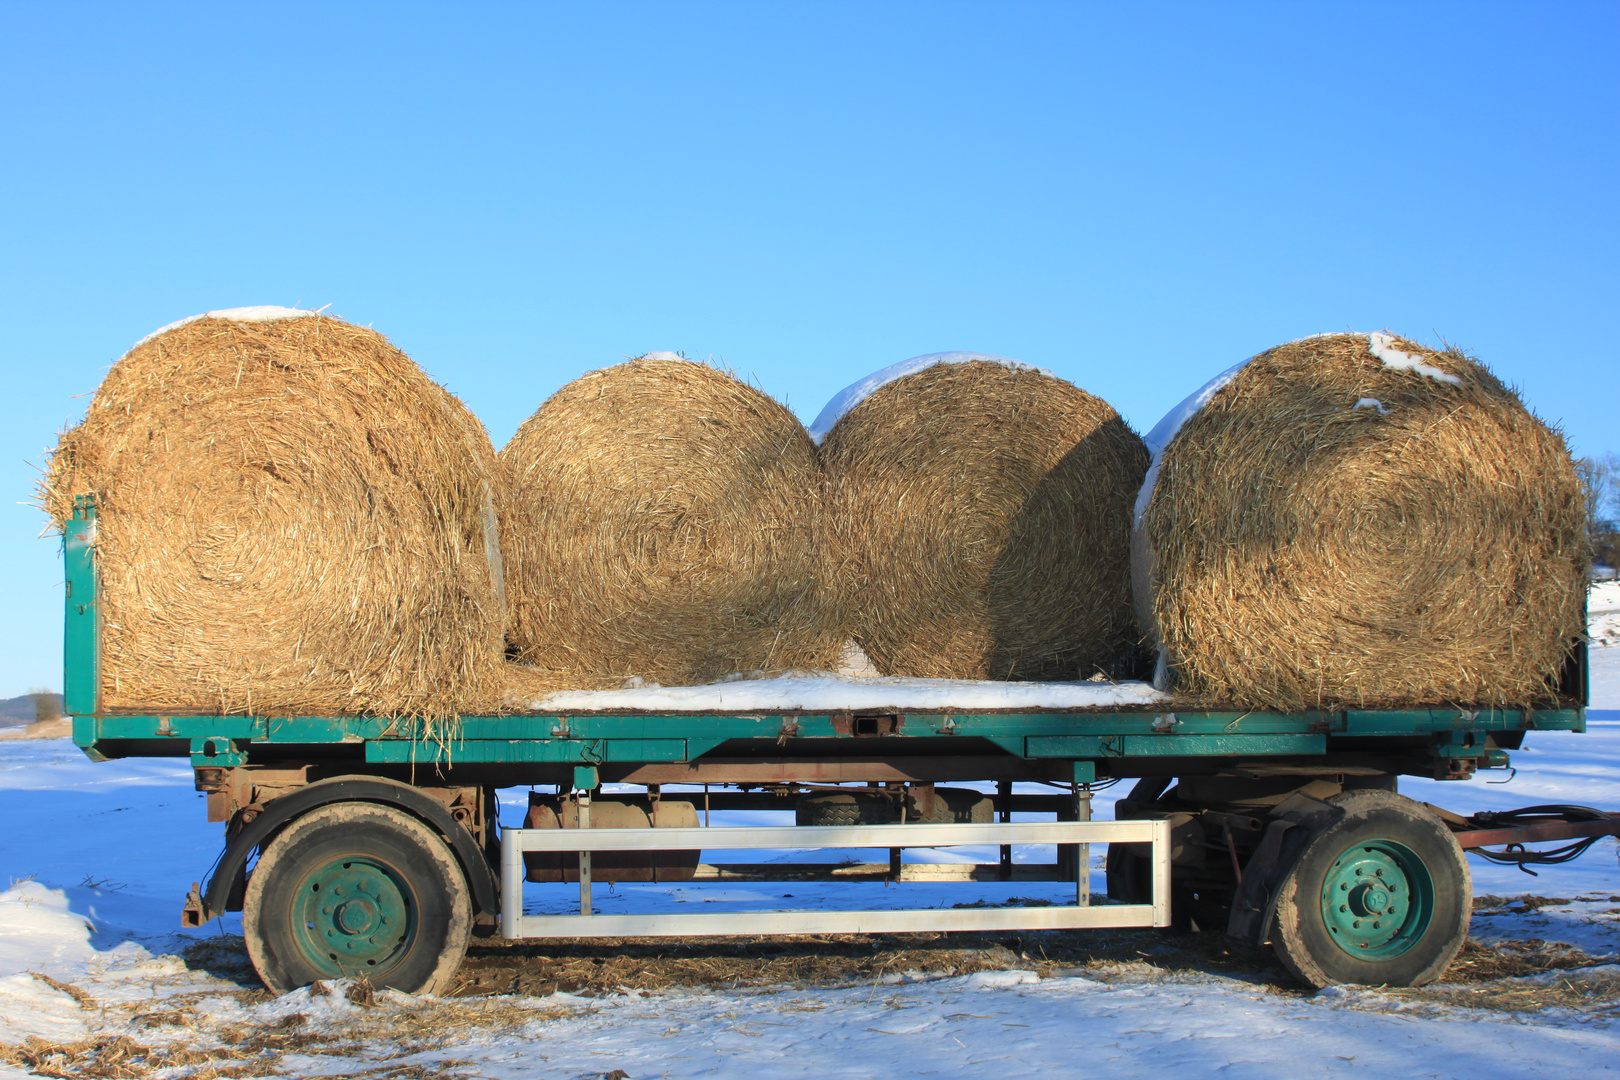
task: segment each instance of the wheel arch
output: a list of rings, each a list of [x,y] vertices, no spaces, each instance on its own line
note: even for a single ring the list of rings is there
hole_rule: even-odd
[[[1270,939],[1274,926],[1283,882],[1298,864],[1313,839],[1345,816],[1345,808],[1330,802],[1307,797],[1283,815],[1271,818],[1259,844],[1243,868],[1241,880],[1234,896],[1227,929],[1230,936],[1254,945],[1263,945]]]
[[[394,806],[409,813],[443,836],[464,874],[472,895],[475,917],[499,915],[499,890],[494,869],[471,834],[451,814],[443,804],[407,784],[386,778],[369,776],[343,776],[321,780],[269,802],[261,814],[229,839],[202,894],[202,922],[225,913],[238,882],[243,878],[250,855],[290,822],[316,808],[341,802],[366,802]]]

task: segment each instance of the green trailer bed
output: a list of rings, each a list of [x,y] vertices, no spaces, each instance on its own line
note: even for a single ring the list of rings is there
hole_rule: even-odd
[[[74,742],[94,758],[189,755],[197,767],[231,767],[313,753],[369,766],[512,766],[512,773],[558,775],[574,765],[596,765],[615,778],[658,764],[665,784],[684,771],[691,782],[729,782],[722,761],[762,763],[827,759],[830,768],[853,780],[852,757],[897,759],[950,758],[951,764],[913,762],[932,779],[1069,778],[1150,775],[1212,763],[1181,759],[1336,761],[1348,767],[1389,766],[1389,771],[1464,778],[1476,768],[1502,768],[1525,730],[1584,730],[1584,707],[1577,705],[1532,710],[1439,708],[1278,712],[1175,708],[1174,703],[1118,709],[1074,709],[1043,711],[945,710],[822,712],[521,713],[462,717],[456,738],[435,740],[418,720],[377,717],[147,715],[107,712],[100,707],[100,627],[93,543],[96,510],[86,505],[66,529],[65,710],[73,718]],[[965,773],[989,768],[982,778]]]

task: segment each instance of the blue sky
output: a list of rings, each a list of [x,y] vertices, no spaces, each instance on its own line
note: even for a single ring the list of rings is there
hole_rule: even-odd
[[[1474,350],[1586,454],[1620,450],[1615,424],[1620,82],[1620,4],[867,4],[11,5],[0,6],[0,304],[6,423],[0,427],[0,697],[60,682],[60,560],[28,498],[43,452],[81,411],[108,365],[147,331],[196,311],[254,304],[313,306],[383,331],[474,408],[499,445],[561,383],[629,355],[664,348],[728,364],[810,419],[836,390],[873,370],[918,353],[968,348],[1044,365],[1111,402],[1141,431],[1210,375],[1268,346],[1315,331],[1383,329]]]

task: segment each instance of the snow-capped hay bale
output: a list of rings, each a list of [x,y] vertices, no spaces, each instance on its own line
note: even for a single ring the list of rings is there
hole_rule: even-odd
[[[478,421],[380,334],[330,317],[287,309],[243,309],[186,320],[147,338],[113,365],[80,424],[63,435],[42,487],[44,506],[59,524],[72,514],[75,496],[94,495],[99,510],[95,549],[101,584],[103,706],[123,710],[314,715],[369,713],[444,718],[498,701],[503,649],[495,507],[501,498],[497,458]]]
[[[1386,706],[1406,704],[1515,705],[1547,700],[1570,640],[1579,635],[1586,562],[1581,490],[1563,440],[1481,365],[1453,348],[1440,353],[1389,335],[1337,334],[1303,339],[1265,352],[1218,378],[1172,413],[1147,437],[1156,461],[1137,503],[1134,567],[1141,618],[1161,646],[1161,681],[1188,695],[1245,707]]]
[[[938,354],[897,365],[839,395],[813,427],[825,434],[820,451],[830,487],[831,547],[854,636],[882,673],[898,676],[1012,680],[1067,680],[1123,671],[1138,639],[1130,596],[1128,543],[1131,501],[1149,463],[1143,443],[1107,403],[1044,371],[978,354]]]
[[[666,685],[699,683],[760,669],[829,668],[836,662],[841,641],[835,621],[820,592],[814,556],[820,524],[820,491],[813,446],[799,421],[786,408],[751,386],[706,365],[662,354],[593,372],[562,387],[525,422],[500,454],[511,486],[503,536],[510,608],[509,645],[515,658],[559,679],[592,686],[604,678],[640,678]]]

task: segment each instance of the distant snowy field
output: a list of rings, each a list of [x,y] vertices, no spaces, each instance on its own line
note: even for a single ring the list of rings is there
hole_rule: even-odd
[[[1540,878],[1471,858],[1476,895],[1556,897],[1544,906],[1492,902],[1473,919],[1476,940],[1565,942],[1610,965],[1507,981],[1509,991],[1569,985],[1569,1000],[1531,1012],[1463,1007],[1470,987],[1418,996],[1337,988],[1307,996],[1266,978],[1213,975],[1168,963],[1152,948],[1136,962],[1033,971],[1009,953],[1008,969],[947,978],[901,971],[860,986],[793,986],[438,1000],[383,993],[372,1006],[302,990],[274,999],[243,992],[253,978],[184,959],[221,933],[240,933],[239,915],[189,933],[174,929],[185,887],[204,878],[221,845],[219,826],[209,825],[183,759],[91,763],[65,739],[0,742],[0,987],[0,1061],[31,1037],[68,1045],[99,1039],[105,1055],[156,1053],[108,1075],[182,1077],[214,1064],[274,1076],[479,1077],[743,1077],[1047,1076],[1284,1078],[1350,1074],[1469,1078],[1599,1075],[1620,1069],[1615,988],[1620,988],[1620,862],[1614,841],[1603,841],[1575,864],[1543,868]],[[1620,584],[1606,584],[1592,592],[1592,710],[1587,734],[1532,733],[1513,758],[1519,774],[1507,783],[1402,781],[1404,793],[1465,812],[1560,801],[1620,809]],[[597,887],[601,910],[757,909],[830,906],[917,907],[1072,895],[1061,884],[840,886],[793,883]],[[564,910],[576,894],[569,887],[529,886],[529,910]],[[506,823],[519,822],[523,792],[507,792]],[[1098,796],[1097,816],[1109,818],[1115,792]],[[30,1073],[0,1063],[0,1079]],[[774,820],[727,814],[727,824]]]
[[[1591,674],[1591,700],[1594,709],[1620,709],[1620,580],[1597,584],[1590,590],[1588,601],[1588,625],[1591,644],[1589,651]]]

